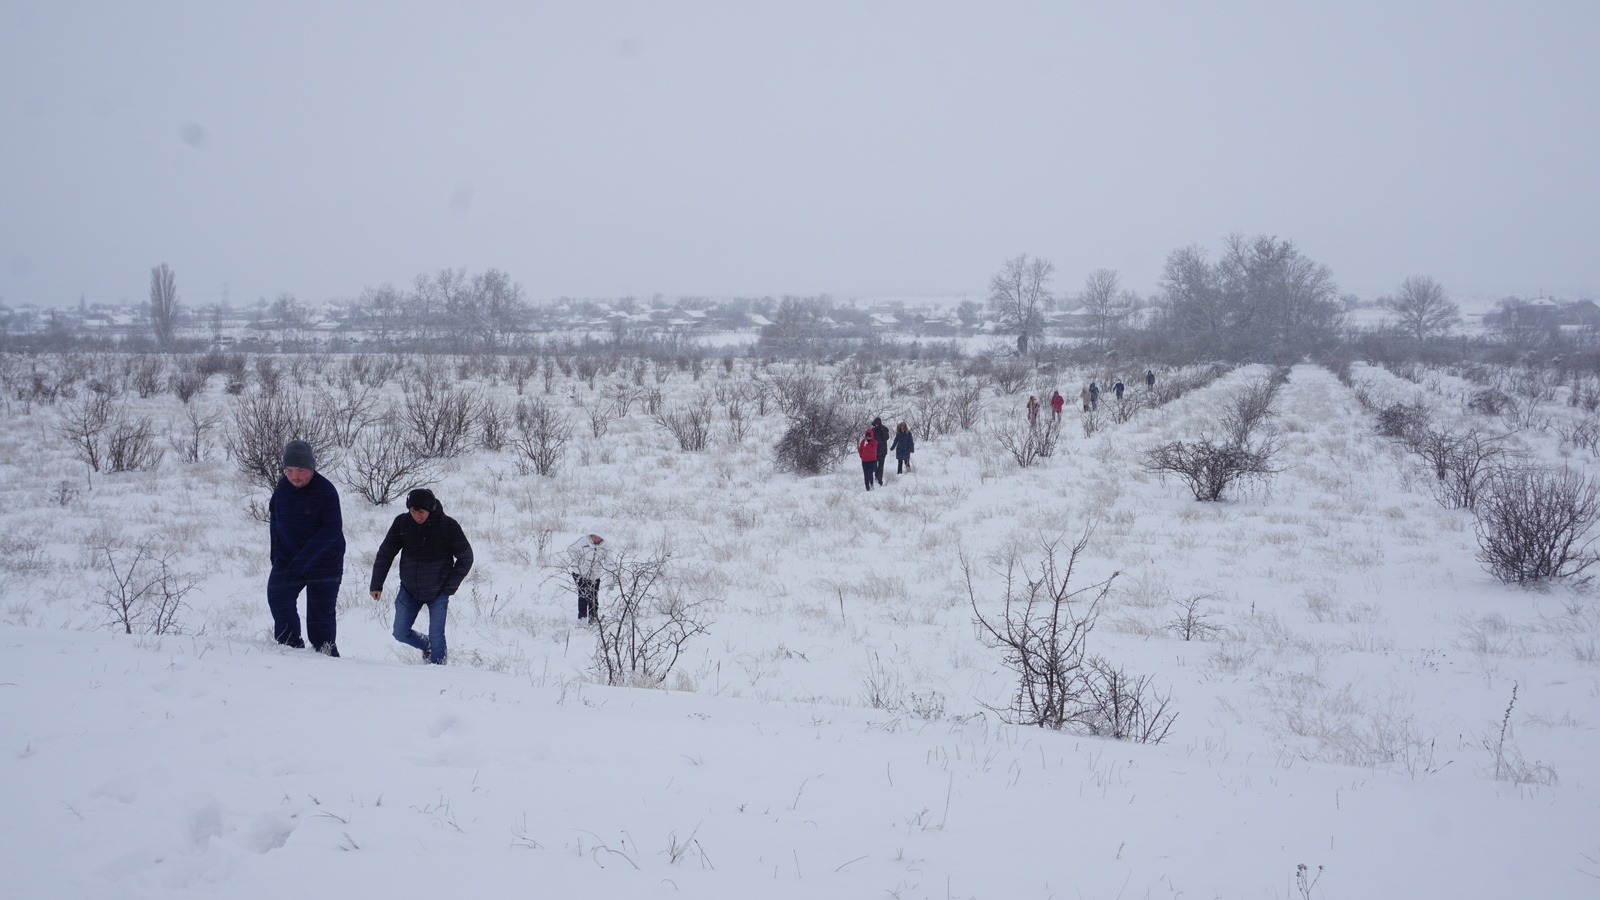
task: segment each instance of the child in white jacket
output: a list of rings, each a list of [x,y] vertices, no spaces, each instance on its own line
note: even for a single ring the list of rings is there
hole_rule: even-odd
[[[578,598],[578,617],[580,621],[589,619],[597,613],[599,587],[609,555],[602,528],[596,526],[572,543],[565,552],[571,574],[577,586]]]

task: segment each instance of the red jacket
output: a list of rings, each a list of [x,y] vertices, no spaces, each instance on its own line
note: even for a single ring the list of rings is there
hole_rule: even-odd
[[[877,457],[877,441],[869,430],[858,445],[858,456],[863,461],[876,461]]]
[[[1057,392],[1055,392],[1050,401],[1051,406],[1054,412],[1059,413],[1062,411],[1064,404],[1064,398]]]

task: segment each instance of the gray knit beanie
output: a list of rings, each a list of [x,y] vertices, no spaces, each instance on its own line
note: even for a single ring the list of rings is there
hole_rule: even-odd
[[[309,469],[314,471],[317,467],[314,452],[310,444],[303,440],[297,439],[288,442],[285,446],[282,459],[281,468],[288,468],[293,467]]]

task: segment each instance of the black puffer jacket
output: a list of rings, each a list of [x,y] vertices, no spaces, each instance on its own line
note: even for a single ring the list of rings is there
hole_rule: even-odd
[[[396,516],[376,555],[370,589],[380,592],[396,553],[401,555],[399,570],[401,586],[417,601],[428,602],[443,594],[455,594],[473,564],[473,551],[459,524],[443,512],[442,505],[436,499],[426,521],[419,525],[408,511]]]

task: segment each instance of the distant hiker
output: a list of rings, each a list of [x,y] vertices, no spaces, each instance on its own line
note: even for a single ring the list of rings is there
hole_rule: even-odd
[[[267,583],[267,597],[274,624],[273,636],[278,643],[297,648],[305,647],[297,605],[300,591],[306,591],[306,631],[314,650],[336,658],[336,602],[342,578],[345,544],[339,495],[333,484],[317,472],[314,450],[306,441],[296,439],[286,443],[281,461],[282,475],[268,504],[271,568]]]
[[[383,585],[397,552],[400,557],[399,573],[400,585],[394,601],[393,637],[398,641],[419,649],[426,663],[444,665],[447,659],[446,622],[449,600],[459,588],[473,564],[473,551],[458,522],[444,513],[442,505],[429,489],[415,489],[406,498],[407,512],[396,516],[376,553],[369,589],[372,600],[381,600]],[[429,632],[426,638],[412,628],[423,606],[429,611]]]
[[[890,437],[891,433],[888,427],[884,425],[881,419],[874,417],[873,422],[873,432],[877,447],[877,463],[875,473],[877,484],[882,485],[885,465],[890,449]]]
[[[1123,398],[1125,387],[1123,381],[1117,380],[1113,386],[1113,391],[1117,400],[1120,402]]]
[[[906,422],[900,422],[897,427],[891,447],[895,454],[897,461],[897,475],[911,470],[911,456],[914,451],[914,438]]]
[[[1090,394],[1088,388],[1086,386],[1080,390],[1080,398],[1082,405],[1082,410],[1086,412],[1090,410]]]
[[[858,444],[858,455],[861,461],[865,483],[866,490],[871,491],[878,466],[878,444],[875,436],[874,429],[868,429]]]
[[[1037,422],[1041,405],[1035,396],[1030,395],[1026,403],[1027,419],[1031,425]]]
[[[1147,388],[1152,388],[1156,380],[1156,377],[1152,369],[1147,369],[1144,378]]]
[[[1096,382],[1091,381],[1088,387],[1089,404],[1091,409],[1097,409],[1099,397],[1101,392]]]
[[[1063,411],[1065,400],[1058,390],[1054,390],[1050,402],[1053,419],[1059,420]]]
[[[604,544],[604,531],[596,525],[589,532],[572,543],[566,550],[566,558],[578,593],[578,619],[594,621],[598,614],[598,601],[601,582],[609,557],[609,550]]]

